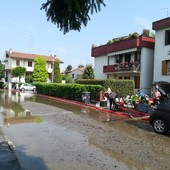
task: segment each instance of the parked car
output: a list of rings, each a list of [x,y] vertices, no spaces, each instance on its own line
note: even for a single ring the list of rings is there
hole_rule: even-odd
[[[152,128],[156,133],[163,134],[167,134],[170,129],[170,97],[165,98],[160,104],[158,104],[156,109],[153,109],[149,111],[150,117],[150,118],[149,122],[152,127]]]
[[[167,97],[170,97],[170,83],[165,81],[156,81],[158,82],[154,82],[152,85],[151,92],[152,90],[152,96],[154,94],[157,89],[161,94],[163,99]]]
[[[20,88],[21,91],[31,91],[35,92],[36,90],[36,86],[33,85],[28,83],[25,83],[21,85]]]

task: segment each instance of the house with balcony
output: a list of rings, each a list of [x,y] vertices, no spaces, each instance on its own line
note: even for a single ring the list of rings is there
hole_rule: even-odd
[[[150,88],[153,81],[153,73],[154,51],[154,45],[155,39],[151,37],[147,37],[142,35],[141,36],[137,36],[122,40],[113,42],[111,43],[96,47],[92,47],[91,54],[92,57],[94,57],[94,70],[95,78],[98,79],[110,79],[133,80],[135,85],[135,90],[139,89],[146,94],[150,94]]]
[[[154,62],[154,66],[153,81],[165,81],[170,82],[170,17],[159,20],[152,23],[152,29],[155,30],[155,36],[156,34],[155,43]]]
[[[41,56],[45,58],[46,62],[46,66],[49,77],[48,76],[48,81],[50,81],[52,80],[54,61],[56,61],[60,63],[62,63],[64,62],[54,56],[48,56],[36,54],[23,53],[19,52],[15,52],[10,49],[9,51],[5,51],[5,53],[2,61],[5,65],[5,82],[8,82],[15,83],[19,81],[19,78],[17,77],[13,77],[11,73],[12,69],[13,69],[18,66],[24,67],[26,68],[26,72],[25,76],[32,75],[32,73],[34,69],[34,59],[37,57]],[[25,82],[25,77],[22,77],[20,81],[23,82]]]

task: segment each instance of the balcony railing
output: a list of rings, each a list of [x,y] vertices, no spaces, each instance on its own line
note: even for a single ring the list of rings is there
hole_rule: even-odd
[[[139,72],[140,70],[140,64],[137,62],[127,62],[123,63],[117,63],[113,65],[111,65],[103,66],[103,73],[109,73],[114,72],[112,73],[119,72]]]

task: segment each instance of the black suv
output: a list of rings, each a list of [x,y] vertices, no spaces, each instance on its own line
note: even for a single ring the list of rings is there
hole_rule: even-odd
[[[170,96],[170,83],[165,81],[156,81],[158,82],[154,82],[152,85],[151,92],[152,90],[152,96],[157,88],[158,89],[162,96],[162,100],[163,99]]]
[[[155,132],[160,134],[164,134],[168,133],[169,130],[170,132],[170,97],[166,97],[161,103],[156,106],[158,107],[149,111],[150,117],[150,124]]]

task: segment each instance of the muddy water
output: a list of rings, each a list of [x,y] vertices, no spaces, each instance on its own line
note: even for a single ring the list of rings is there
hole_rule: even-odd
[[[151,131],[147,121],[135,121],[126,117],[117,116],[112,114],[107,114],[96,110],[92,110],[84,106],[71,105],[66,103],[58,102],[34,95],[30,94],[10,94],[12,95],[2,93],[3,98],[1,98],[1,112],[3,127],[5,134],[5,138],[11,140],[16,147],[16,154],[23,167],[27,167],[32,170],[84,170],[86,169],[91,170],[95,169],[102,170],[109,170],[116,169],[120,170],[133,169],[162,169],[167,170],[170,164],[168,162],[170,154],[169,145],[170,139],[166,136],[159,136]],[[156,144],[161,143],[160,147]],[[6,99],[2,103],[2,99]]]
[[[58,126],[53,126],[47,122],[43,122],[39,124],[34,123],[26,124],[12,125],[5,129],[6,133],[15,144],[18,153],[17,154],[20,159],[25,166],[32,170],[34,169],[41,170],[45,169],[56,170],[71,170],[75,169],[76,170],[80,169],[85,170],[85,169],[96,170],[94,169],[102,170],[113,169],[119,167],[116,169],[129,169],[124,165],[115,159],[112,158],[108,155],[102,152],[102,150],[92,145],[90,145],[87,136],[83,136],[83,135],[74,131]]]
[[[4,101],[1,107],[2,113],[4,136],[8,140],[13,142],[16,148],[16,152],[15,153],[20,162],[22,166],[32,170],[44,170],[48,169],[53,170],[62,170],[95,169],[104,170],[117,168],[120,169],[127,169],[127,166],[117,160],[112,158],[100,149],[89,143],[88,137],[82,134],[75,131],[62,126],[57,125],[53,125],[48,121],[42,120],[40,115],[38,116],[33,115],[28,109],[24,109],[21,105],[22,102],[31,100],[32,101],[44,103],[57,107],[64,108],[63,112],[79,114],[92,114],[94,119],[95,118],[99,119],[95,116],[98,114],[94,111],[91,111],[85,107],[78,107],[74,105],[70,106],[66,104],[54,102],[41,97],[37,97],[30,93],[26,94],[5,93],[1,93],[1,97]],[[50,114],[46,108],[46,115],[52,115],[56,113]],[[40,112],[45,108],[39,108]],[[105,121],[105,118],[102,119]]]

